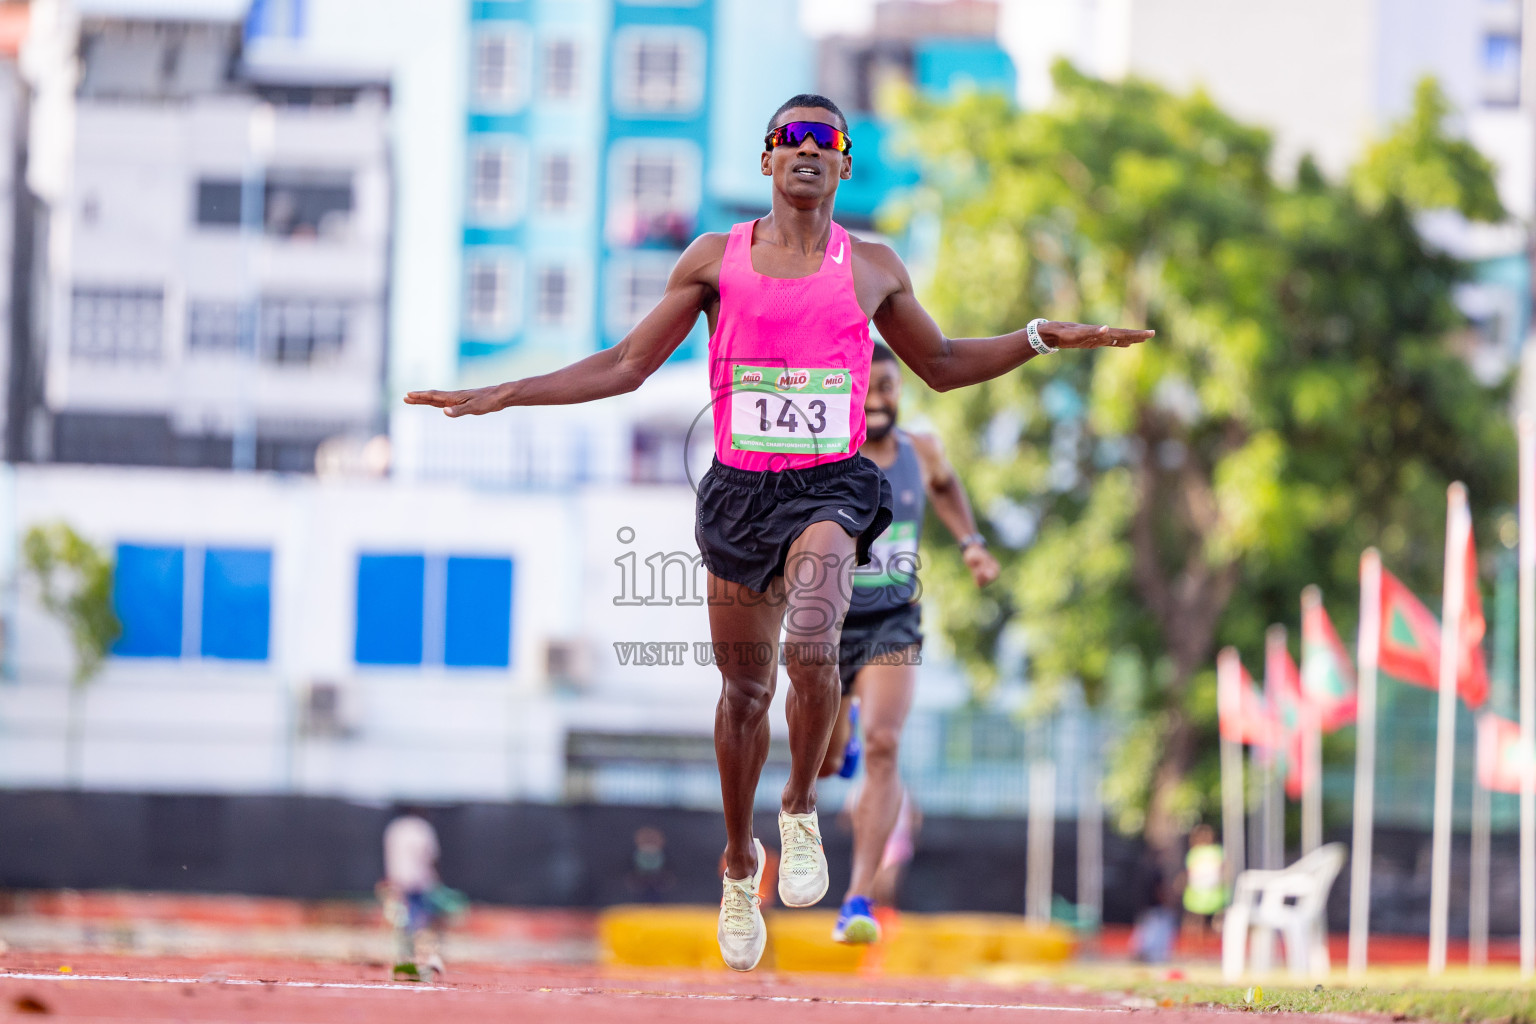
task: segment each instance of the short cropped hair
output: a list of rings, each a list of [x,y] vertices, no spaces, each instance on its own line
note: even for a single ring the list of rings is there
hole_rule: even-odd
[[[786,111],[793,108],[817,108],[826,110],[837,118],[837,127],[846,132],[848,127],[846,118],[838,106],[831,99],[819,94],[802,93],[794,96],[783,103],[770,118],[765,133],[771,133],[779,117]]]
[[[896,362],[896,357],[891,349],[881,342],[875,342],[873,347],[871,363],[886,361]]]

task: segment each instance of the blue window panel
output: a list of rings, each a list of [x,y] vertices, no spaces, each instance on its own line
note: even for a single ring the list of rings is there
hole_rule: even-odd
[[[394,555],[364,554],[359,556],[357,582],[355,660],[360,664],[389,665],[420,665],[423,654],[423,623],[425,560],[422,555]]]
[[[269,652],[271,587],[271,551],[266,549],[210,549],[205,552],[201,624],[201,652],[204,657],[259,661],[267,660]]]
[[[476,0],[471,11],[471,19],[477,21],[523,17],[526,13],[527,4],[518,0]]]
[[[181,657],[182,653],[184,575],[184,551],[178,547],[154,547],[119,544],[114,582],[114,608],[123,628],[113,648],[113,654],[129,657]]]
[[[447,559],[446,587],[447,597],[445,630],[444,663],[449,666],[507,668],[510,662],[513,565],[510,558],[451,557]]]

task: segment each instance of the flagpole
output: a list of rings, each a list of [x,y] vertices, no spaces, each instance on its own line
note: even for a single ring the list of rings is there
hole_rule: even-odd
[[[1528,756],[1536,750],[1536,420],[1527,412],[1519,416],[1519,566],[1518,579],[1519,625],[1519,721],[1521,746]],[[1536,771],[1528,769],[1521,774],[1519,802],[1520,842],[1520,959],[1522,977],[1536,976]]]
[[[1481,783],[1474,770],[1471,824],[1471,873],[1469,897],[1469,965],[1479,967],[1487,965],[1489,928],[1489,908],[1491,800],[1490,793]]]
[[[1284,841],[1285,801],[1284,781],[1277,764],[1284,735],[1283,723],[1277,718],[1281,704],[1279,697],[1280,687],[1279,674],[1273,667],[1281,664],[1280,658],[1286,653],[1287,634],[1284,625],[1274,624],[1266,632],[1265,683],[1266,699],[1271,710],[1276,716],[1276,730],[1268,753],[1265,796],[1266,804],[1264,867],[1273,871],[1285,868]]]
[[[1242,744],[1227,738],[1223,733],[1220,740],[1222,812],[1222,841],[1225,858],[1225,882],[1230,888],[1245,865],[1244,820],[1245,809]],[[1242,681],[1239,657],[1235,648],[1227,647],[1219,653],[1217,661],[1219,704],[1233,710],[1240,706]]]
[[[1302,854],[1307,855],[1322,845],[1322,792],[1321,723],[1311,704],[1303,681],[1300,725],[1303,737]],[[1302,593],[1302,622],[1306,623],[1309,609],[1314,609],[1321,604],[1321,591],[1314,585],[1304,589]],[[1305,624],[1303,630],[1303,663],[1306,657]],[[1304,663],[1302,668],[1304,680],[1306,667]]]
[[[1315,714],[1303,708],[1303,744],[1304,772],[1302,802],[1302,855],[1310,853],[1322,845],[1322,804],[1321,795],[1322,780],[1320,727]]]
[[[1087,720],[1091,723],[1086,731],[1091,738],[1086,768],[1080,777],[1080,800],[1078,818],[1078,899],[1079,921],[1091,919],[1095,934],[1102,932],[1103,878],[1103,856],[1102,841],[1104,820],[1102,794],[1103,737],[1099,717]]]
[[[1429,974],[1443,974],[1447,961],[1447,948],[1456,706],[1461,647],[1461,626],[1465,597],[1467,536],[1470,524],[1465,485],[1457,482],[1449,486],[1441,628],[1431,880]]]
[[[1362,554],[1359,636],[1357,648],[1358,674],[1357,705],[1357,755],[1351,864],[1350,913],[1348,967],[1350,974],[1358,978],[1367,968],[1373,833],[1377,670],[1381,629],[1381,568],[1379,554],[1373,547]]]

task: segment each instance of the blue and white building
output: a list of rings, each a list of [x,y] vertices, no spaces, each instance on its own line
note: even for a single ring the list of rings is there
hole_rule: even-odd
[[[676,256],[702,230],[722,227],[742,190],[740,175],[715,180],[710,170],[733,157],[755,172],[759,126],[782,97],[810,85],[794,3],[789,0],[577,0],[563,4],[525,0],[479,0],[471,5],[463,254],[463,308],[458,352],[462,373],[468,379],[506,379],[515,368],[561,363],[615,343],[657,302]],[[685,361],[698,353],[701,331],[674,358]],[[759,33],[767,26],[775,36],[769,59]]]

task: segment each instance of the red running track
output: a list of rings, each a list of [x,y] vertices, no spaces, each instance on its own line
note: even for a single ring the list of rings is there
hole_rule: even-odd
[[[1040,986],[1000,987],[980,983],[775,975],[771,972],[731,975],[577,967],[463,968],[438,985],[388,983],[381,967],[306,962],[85,955],[68,960],[69,974],[60,974],[60,957],[14,953],[0,959],[0,1016],[13,1021],[34,1013],[71,1021],[240,1022],[449,1022],[453,1024],[640,1024],[651,1021],[749,1024],[776,1022],[898,1022],[965,1021],[971,1024],[1131,1024],[1129,1018],[1152,1013],[1160,1024],[1209,1021],[1232,1011],[1198,1007],[1129,1009],[1113,997]],[[1265,1015],[1277,1024],[1300,1015]]]

